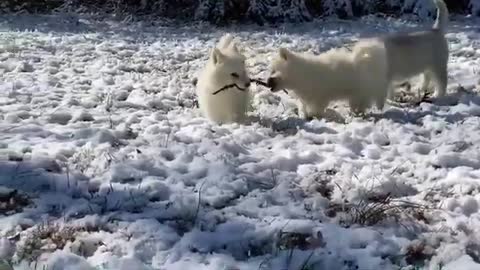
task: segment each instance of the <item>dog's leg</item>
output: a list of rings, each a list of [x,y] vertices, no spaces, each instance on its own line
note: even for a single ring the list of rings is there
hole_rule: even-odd
[[[324,102],[324,101],[320,103],[317,103],[313,106],[305,106],[306,110],[306,115],[305,119],[311,121],[309,120],[313,120],[313,118],[317,118],[319,119],[324,117],[325,111],[328,105],[328,102]]]
[[[386,92],[387,96],[387,99],[393,101],[395,97],[395,88],[393,83],[389,83],[391,84],[388,84]]]
[[[377,97],[375,103],[376,101],[376,106],[379,111],[383,111],[385,105],[386,99],[386,95],[382,95],[384,96],[379,96]]]
[[[387,98],[389,89],[388,84],[389,83],[385,83],[377,86],[378,88],[376,92],[375,102],[376,106],[379,111],[383,111]]]
[[[446,95],[447,86],[448,82],[448,72],[446,66],[446,65],[442,67],[437,68],[439,69],[434,73],[434,77],[436,89],[436,97],[442,97]]]
[[[350,109],[353,114],[357,114],[358,110],[359,110],[359,106],[357,100],[355,98],[351,98],[349,101],[349,105]]]
[[[422,85],[418,92],[418,96],[420,97],[425,95],[428,93],[430,84],[431,82],[431,78],[432,76],[430,71],[425,71],[423,74],[423,80]]]
[[[307,121],[310,121],[314,119],[315,113],[311,111],[311,109],[305,103],[300,100],[299,99],[297,103],[298,109],[299,117]]]
[[[349,102],[350,107],[353,114],[358,115],[364,114],[369,104],[368,98],[364,98],[356,97],[350,99]]]
[[[297,102],[297,108],[299,117],[303,119],[307,119],[308,117],[308,113],[307,106],[302,100],[298,99]]]

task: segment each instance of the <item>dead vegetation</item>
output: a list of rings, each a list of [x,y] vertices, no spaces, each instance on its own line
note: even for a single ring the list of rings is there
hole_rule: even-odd
[[[427,221],[425,217],[425,212],[429,207],[403,200],[392,198],[390,194],[385,194],[385,195],[368,198],[357,203],[351,203],[343,205],[345,215],[340,219],[340,223],[347,227],[356,224],[367,226],[373,226],[388,221],[392,221],[399,222],[403,220],[418,220]]]
[[[405,262],[410,265],[422,265],[434,255],[434,251],[432,247],[428,246],[424,241],[415,241],[407,247],[404,255],[405,257]]]
[[[23,212],[23,209],[27,207],[32,203],[29,197],[26,195],[18,192],[18,190],[11,190],[13,191],[4,192],[0,192],[0,215],[11,215],[17,213]]]
[[[309,184],[304,191],[311,195],[315,194],[320,196],[329,200],[329,206],[324,211],[325,216],[336,219],[342,226],[349,227],[353,225],[371,226],[393,222],[409,222],[429,224],[427,212],[433,210],[432,207],[425,205],[408,201],[407,199],[400,198],[391,192],[384,193],[379,191],[372,187],[370,190],[366,190],[361,199],[354,202],[350,202],[343,193],[343,189],[334,181],[337,173],[335,170],[321,171],[304,181]],[[335,188],[338,188],[342,193],[343,200],[337,201],[332,198]]]
[[[306,250],[312,250],[318,248],[324,247],[325,243],[323,240],[323,236],[320,231],[315,235],[303,233],[293,232],[281,231],[278,233],[276,247],[280,250],[289,250],[293,249]]]
[[[63,227],[57,224],[44,223],[37,226],[27,233],[23,239],[18,244],[16,255],[19,260],[26,260],[31,262],[36,261],[41,254],[47,252],[52,252],[63,249],[68,242],[73,242],[78,229],[72,227],[64,226]]]
[[[302,262],[298,269],[303,270],[307,270],[312,269],[313,265],[311,261],[314,254],[314,250],[321,248],[324,248],[326,244],[320,231],[313,234],[311,233],[294,232],[284,231],[283,227],[276,235],[274,238],[274,247],[277,252],[282,251],[287,251],[286,265],[286,269],[290,269],[290,266],[295,255],[295,250],[307,251],[310,250],[310,253]],[[270,257],[268,257],[260,264],[258,269],[271,269],[270,261]],[[289,224],[287,223],[285,227]]]

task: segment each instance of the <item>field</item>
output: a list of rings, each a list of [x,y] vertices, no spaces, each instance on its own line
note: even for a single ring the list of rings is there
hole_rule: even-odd
[[[331,105],[332,118],[306,122],[298,118],[294,98],[284,93],[272,93],[261,87],[253,87],[252,122],[245,125],[214,125],[203,118],[195,104],[195,91],[191,82],[207,59],[210,50],[222,34],[228,32],[235,34],[248,58],[248,69],[252,77],[266,79],[270,59],[280,46],[316,53],[348,44],[361,37],[429,26],[431,21],[415,22],[409,18],[389,19],[370,16],[354,21],[327,19],[308,23],[271,28],[252,25],[220,28],[202,24],[180,25],[163,21],[115,21],[80,15],[2,15],[0,26],[0,257],[17,269],[74,270],[97,269],[240,270],[261,269],[284,270],[388,270],[393,269],[480,270],[480,102],[478,81],[480,77],[480,20],[471,18],[453,18],[447,34],[451,50],[449,96],[428,102],[418,99],[415,80],[411,91],[398,90],[397,101],[381,112],[373,109],[364,117],[355,117],[342,103]]]

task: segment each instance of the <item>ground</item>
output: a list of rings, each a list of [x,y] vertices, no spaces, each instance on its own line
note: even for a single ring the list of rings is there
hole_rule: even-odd
[[[206,60],[210,49],[224,32],[231,32],[237,36],[248,59],[248,68],[254,78],[266,78],[269,60],[280,46],[317,53],[332,47],[347,44],[360,37],[430,25],[431,21],[414,24],[410,17],[397,20],[369,17],[356,21],[327,20],[275,28],[244,26],[217,28],[200,24],[183,25],[173,22],[119,21],[76,15],[3,15],[0,21],[0,258],[20,269],[182,269],[208,270],[233,269],[327,269],[350,270],[394,269],[465,270],[480,269],[480,98],[477,94],[480,62],[480,22],[471,18],[453,18],[448,32],[451,54],[449,66],[450,84],[448,97],[427,102],[392,104],[381,113],[374,109],[362,117],[352,116],[343,104],[331,105],[334,119],[303,121],[297,117],[294,98],[284,93],[272,93],[259,86],[252,89],[254,95],[251,124],[218,126],[207,121],[195,106],[195,93],[191,82]]]

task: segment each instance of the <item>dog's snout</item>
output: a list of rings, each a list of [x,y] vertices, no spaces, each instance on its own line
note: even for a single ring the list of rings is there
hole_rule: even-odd
[[[267,80],[267,85],[268,87],[273,89],[275,86],[275,78],[271,77],[270,76]]]
[[[271,86],[273,82],[273,78],[271,77],[270,76],[267,80],[267,86],[271,87]]]
[[[245,87],[247,88],[250,87],[251,83],[250,81],[249,81],[245,83]]]

